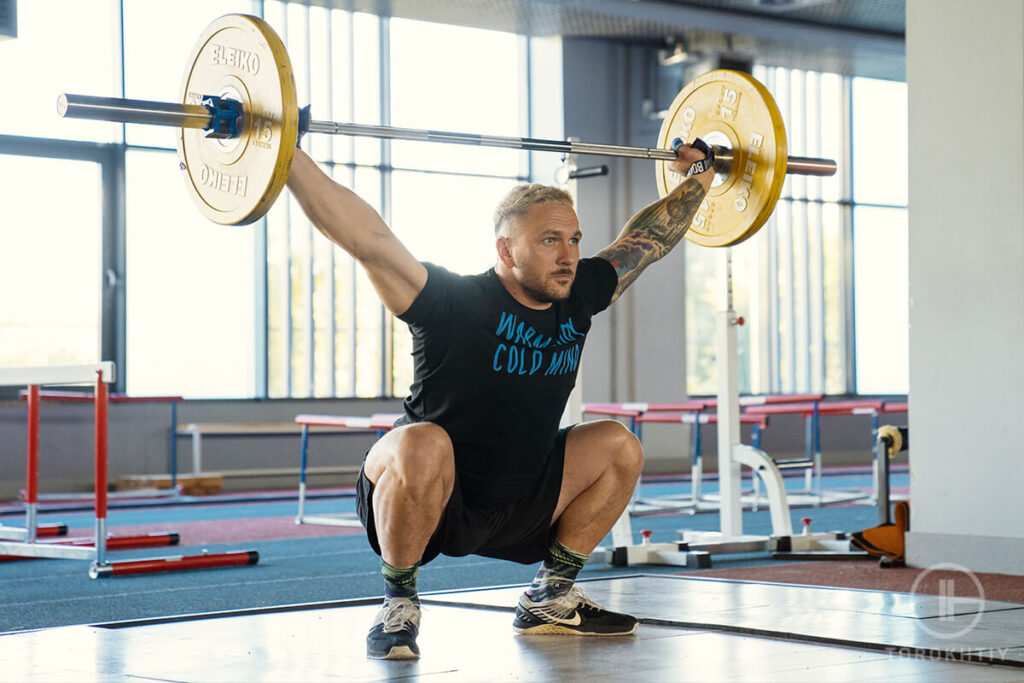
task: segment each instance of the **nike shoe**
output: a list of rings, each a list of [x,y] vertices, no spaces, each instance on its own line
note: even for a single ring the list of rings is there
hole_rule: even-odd
[[[367,657],[375,659],[414,659],[419,657],[419,649],[416,643],[421,614],[419,605],[411,599],[393,597],[386,599],[367,636]]]
[[[514,630],[519,633],[530,634],[555,634],[601,636],[629,635],[636,632],[638,625],[637,619],[632,616],[609,611],[589,598],[579,586],[574,586],[568,593],[560,597],[538,602],[534,602],[524,594],[520,597],[513,624]]]

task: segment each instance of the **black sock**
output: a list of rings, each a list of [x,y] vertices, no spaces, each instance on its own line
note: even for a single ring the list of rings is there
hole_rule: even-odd
[[[548,558],[543,563],[530,587],[526,590],[526,594],[532,601],[537,602],[559,597],[570,591],[580,570],[588,560],[590,556],[572,550],[561,544],[557,539],[553,539],[548,549]]]
[[[418,595],[416,584],[419,568],[419,562],[408,568],[395,568],[382,560],[381,572],[385,582],[385,597],[409,598],[418,604]]]

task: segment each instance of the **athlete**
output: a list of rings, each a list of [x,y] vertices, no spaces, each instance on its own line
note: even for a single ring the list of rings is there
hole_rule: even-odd
[[[441,553],[452,556],[475,554],[527,564],[543,562],[534,580],[520,598],[513,623],[515,632],[532,634],[627,635],[637,631],[636,618],[604,609],[574,584],[579,571],[625,509],[641,471],[643,456],[639,442],[619,421],[601,420],[559,429],[559,421],[572,388],[591,318],[616,300],[647,266],[666,255],[682,238],[712,182],[710,151],[701,141],[688,146],[677,140],[671,170],[687,178],[668,196],[644,208],[629,220],[615,242],[590,258],[580,258],[581,228],[570,195],[557,188],[536,184],[516,186],[499,204],[494,216],[496,266],[480,275],[461,276],[415,258],[390,230],[376,211],[350,190],[332,181],[301,149],[296,152],[287,185],[314,226],[361,263],[387,310],[409,325],[413,339],[414,379],[402,419],[368,451],[358,478],[357,506],[371,546],[381,556],[385,601],[367,636],[367,657],[382,659],[417,658],[420,608],[416,585],[419,568]]]

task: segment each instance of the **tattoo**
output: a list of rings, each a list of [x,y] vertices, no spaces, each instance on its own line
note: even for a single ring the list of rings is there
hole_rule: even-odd
[[[614,243],[596,255],[612,263],[618,274],[618,285],[613,297],[613,302],[634,281],[647,266],[665,256],[682,239],[706,194],[702,185],[696,180],[691,178],[683,182],[668,196],[644,208],[630,219]]]

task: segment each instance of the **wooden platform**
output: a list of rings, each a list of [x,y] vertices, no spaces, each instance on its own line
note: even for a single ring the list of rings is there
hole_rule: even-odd
[[[511,628],[512,606],[522,587],[425,594],[419,661],[385,662],[365,659],[364,636],[378,608],[378,599],[294,606],[216,615],[200,615],[92,626],[73,626],[0,636],[0,659],[9,680],[312,681],[428,680],[433,681],[806,681],[839,680],[876,681],[908,680],[1021,681],[1024,677],[1024,604],[955,602],[956,612],[943,624],[944,604],[935,596],[803,587],[656,575],[582,581],[587,593],[610,607],[640,615],[642,624],[636,636],[605,638],[515,635]]]

